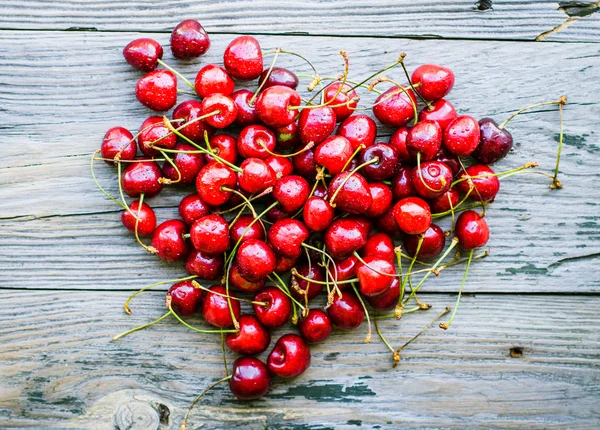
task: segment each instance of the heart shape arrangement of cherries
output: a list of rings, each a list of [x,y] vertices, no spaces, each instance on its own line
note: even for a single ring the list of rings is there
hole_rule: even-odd
[[[508,155],[514,140],[504,126],[518,113],[541,105],[559,105],[562,143],[562,110],[567,97],[522,108],[499,126],[493,119],[458,115],[452,104],[444,98],[454,86],[454,74],[449,68],[431,64],[420,65],[410,75],[404,63],[405,53],[393,64],[359,82],[349,80],[349,55],[341,51],[345,71],[334,79],[321,78],[312,64],[302,56],[279,48],[264,53],[256,37],[240,35],[226,47],[222,65],[208,64],[199,69],[194,84],[162,60],[162,45],[149,38],[133,40],[122,53],[132,67],[147,72],[136,84],[136,98],[154,112],[174,109],[171,116],[154,115],[144,120],[135,136],[122,126],[109,129],[92,160],[102,160],[118,169],[120,199],[114,198],[96,182],[105,194],[123,208],[122,222],[145,250],[168,262],[184,261],[188,276],[171,285],[166,297],[167,314],[152,322],[120,334],[116,339],[172,316],[193,331],[220,334],[231,351],[241,355],[233,364],[232,372],[208,388],[227,380],[236,399],[254,399],[268,392],[271,377],[292,378],[304,372],[310,364],[310,344],[326,341],[333,329],[354,330],[366,319],[371,339],[371,319],[394,318],[429,308],[416,294],[431,273],[437,276],[447,267],[467,263],[451,319],[439,326],[447,330],[453,320],[471,262],[489,251],[474,255],[490,238],[484,210],[500,190],[500,179],[536,166],[534,162],[499,174],[488,166]],[[170,40],[173,57],[187,61],[203,55],[210,47],[209,36],[197,20],[186,20],[175,27]],[[159,223],[148,200],[158,195],[165,186],[195,186],[197,192],[183,197],[179,205],[180,218]],[[294,54],[307,62],[313,71],[305,99],[297,90],[300,78],[290,70],[275,66],[277,58]],[[358,106],[360,91],[380,94],[370,108],[378,122],[395,130],[387,142],[377,141],[377,123]],[[270,329],[292,325],[293,331],[277,339],[265,363],[256,357],[271,346]],[[178,78],[192,88],[194,98],[177,104]],[[402,85],[381,73],[400,65],[409,83]],[[183,319],[200,312],[210,329],[191,326]],[[452,219],[452,228],[445,233],[434,221],[446,216]],[[256,90],[235,89],[240,81],[257,81]],[[377,329],[382,340],[391,351],[395,366],[401,349],[394,349]],[[468,252],[468,258],[448,257],[457,246]],[[310,303],[318,295],[327,296],[323,310]],[[241,313],[240,301],[250,302],[254,313]],[[557,163],[551,187],[560,188]],[[265,67],[262,56],[273,55],[272,65]],[[422,275],[413,285],[412,275]],[[381,83],[390,87],[380,92]],[[140,238],[151,237],[148,245]]]

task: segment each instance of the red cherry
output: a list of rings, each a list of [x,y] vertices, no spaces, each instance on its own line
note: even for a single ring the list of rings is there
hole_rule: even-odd
[[[311,300],[320,294],[323,289],[323,284],[319,282],[325,281],[324,271],[315,264],[307,265],[309,264],[302,264],[297,270],[299,275],[312,281],[307,281],[306,279],[298,278],[298,290],[306,292],[306,300]],[[305,301],[305,296],[295,289],[291,289],[291,293],[298,301]],[[318,282],[311,282],[316,281]]]
[[[276,265],[275,272],[278,273],[286,273],[290,271],[296,264],[298,260],[299,259],[292,258],[288,258],[280,255],[276,255]]]
[[[220,112],[215,115],[206,118],[204,121],[213,127],[221,129],[231,125],[236,120],[237,114],[237,107],[231,98],[221,94],[212,94],[203,99],[201,105],[203,114],[211,113],[216,111]]]
[[[186,60],[196,58],[204,54],[210,48],[210,40],[208,35],[200,23],[195,20],[191,19],[183,21],[176,26],[172,32],[170,42],[172,52],[174,57],[179,59]]]
[[[471,250],[485,245],[489,238],[489,229],[486,220],[473,210],[469,210],[461,213],[458,218],[455,227],[455,234],[459,241],[459,245],[466,250]]]
[[[219,254],[228,250],[230,245],[229,228],[227,221],[221,216],[216,214],[212,214],[196,220],[190,230],[190,239],[195,249],[207,254]]]
[[[219,158],[231,163],[236,165],[238,157],[237,144],[237,140],[233,136],[226,134],[220,134],[213,137],[209,140],[210,146],[212,150]],[[205,158],[207,162],[215,161],[214,156],[206,154]]]
[[[195,100],[187,100],[178,105],[173,112],[173,119],[177,120],[178,119],[183,120],[173,125],[177,127],[192,121],[196,121],[191,124],[187,125],[178,131],[192,141],[202,143],[204,142],[204,132],[206,131],[210,139],[214,135],[214,129],[204,120],[195,120],[199,117],[203,115],[202,106],[200,102]]]
[[[101,157],[107,159],[105,162],[110,165],[114,164],[113,162],[107,160],[114,160],[116,156],[119,160],[132,160],[135,158],[137,151],[137,147],[132,134],[126,129],[122,127],[113,127],[106,132],[101,145]]]
[[[440,213],[449,211],[453,208],[455,208],[459,201],[460,197],[457,187],[451,187],[447,192],[440,196],[429,201],[429,203],[432,213]]]
[[[167,295],[171,297],[171,307],[175,313],[179,316],[185,317],[194,315],[201,307],[203,295],[203,290],[194,287],[191,280],[186,280],[174,284],[169,288]]]
[[[182,221],[173,219],[164,222],[157,226],[152,236],[151,244],[157,251],[156,255],[162,259],[168,261],[172,261],[183,260],[188,256],[190,249],[188,242],[182,237],[187,231],[187,226]]]
[[[172,72],[165,70],[156,70],[146,74],[137,82],[136,89],[136,96],[140,103],[149,108],[156,111],[167,111],[175,105],[177,98],[177,80],[175,76]]]
[[[417,103],[415,95],[412,90],[405,88],[406,93],[395,86],[390,88],[378,97],[373,108],[373,112],[379,121],[386,125],[394,127],[401,127],[405,125],[414,118],[415,114],[414,107]]]
[[[122,224],[131,232],[135,233],[136,229],[136,222],[137,224],[137,232],[139,236],[150,236],[154,231],[156,227],[156,217],[154,211],[147,203],[143,202],[140,208],[139,200],[134,200],[129,206],[132,211],[124,210],[121,216]]]
[[[389,261],[394,262],[395,258],[394,246],[392,238],[386,233],[379,232],[372,235],[368,238],[365,246],[362,250],[363,257],[371,256],[380,258]]]
[[[291,158],[295,170],[298,175],[314,180],[317,173],[317,165],[314,156],[314,150],[307,150]]]
[[[326,229],[330,225],[333,220],[335,212],[334,210],[328,202],[322,198],[313,196],[308,199],[305,204],[303,210],[303,219],[306,226],[313,231],[321,231]]]
[[[397,202],[393,209],[396,222],[402,231],[408,234],[420,234],[425,232],[431,224],[431,215],[429,206],[423,199],[416,197],[408,197]]]
[[[163,53],[163,49],[161,45],[153,39],[145,38],[141,38],[132,41],[123,49],[123,54],[127,62],[136,69],[148,72],[154,70],[156,67],[159,59],[162,59]]]
[[[292,122],[285,126],[272,129],[276,139],[276,144],[278,148],[285,149],[292,149],[298,146],[300,142],[300,137],[297,122]]]
[[[412,170],[410,167],[400,166],[398,173],[392,180],[392,191],[394,199],[397,200],[416,195],[416,191],[412,181]]]
[[[272,168],[263,160],[256,158],[248,158],[239,166],[244,170],[240,173],[238,173],[238,181],[241,189],[250,193],[258,193],[274,185],[276,181],[276,175]]]
[[[369,186],[367,182],[363,176],[357,173],[352,174],[349,172],[342,172],[334,177],[329,186],[328,194],[333,197],[337,190],[340,188],[332,203],[330,202],[334,207],[338,207],[342,210],[352,214],[361,214],[366,212],[372,204],[372,198]]]
[[[418,258],[427,259],[432,258],[440,254],[445,245],[445,235],[442,229],[438,225],[432,224],[423,234],[423,239],[417,256]],[[407,252],[411,257],[415,256],[418,245],[420,239],[420,235],[406,235],[404,238],[404,245]]]
[[[129,197],[136,198],[143,194],[147,197],[152,197],[160,193],[163,187],[159,180],[161,176],[161,171],[157,163],[148,161],[144,162],[138,162],[130,163],[124,171],[121,180],[122,186],[124,191]]]
[[[213,94],[218,93],[228,96],[232,94],[235,88],[235,84],[232,78],[227,74],[226,70],[219,66],[214,64],[208,64],[199,71],[196,77],[194,86],[197,94],[203,98]]]
[[[478,164],[467,167],[466,172],[459,173],[459,178],[465,178],[470,176],[475,189],[470,193],[469,197],[477,201],[481,201],[490,202],[494,200],[500,188],[500,182],[492,169],[484,165]],[[470,185],[468,180],[465,180],[457,184],[458,188],[461,193],[466,194],[469,190]]]
[[[342,82],[333,82],[326,87],[324,91],[324,102],[328,104],[336,106],[333,109],[338,121],[342,121],[351,115],[357,106],[358,101],[356,99],[358,94],[348,84],[344,84],[343,88],[338,93],[338,90],[342,84]]]
[[[279,289],[272,286],[268,286],[255,295],[253,301],[265,303],[265,306],[254,303],[253,308],[257,318],[266,327],[273,328],[280,327],[288,323],[292,314],[292,306],[290,298]]]
[[[380,311],[385,311],[393,309],[398,305],[398,303],[400,292],[400,283],[398,278],[392,278],[392,282],[388,289],[378,295],[365,297],[373,309]]]
[[[298,327],[300,333],[307,343],[312,344],[321,342],[327,339],[330,335],[332,331],[332,324],[327,314],[323,311],[319,309],[310,309],[307,316],[299,322]]]
[[[370,194],[372,198],[372,202],[365,214],[366,215],[371,218],[377,218],[385,214],[391,207],[393,199],[393,195],[391,189],[383,183],[377,182],[373,182],[368,184]]]
[[[250,400],[259,398],[263,396],[268,392],[270,384],[270,378],[267,366],[263,362],[256,358],[252,357],[239,357],[233,364],[232,377],[229,381],[230,390],[235,397],[240,400]]]
[[[248,239],[240,244],[236,257],[237,264],[241,275],[246,279],[252,282],[256,282],[265,278],[274,271],[276,263],[275,254],[269,245],[262,241],[254,239]]]
[[[275,222],[270,228],[268,234],[269,243],[277,253],[289,258],[299,258],[303,251],[302,244],[309,237],[309,232],[306,226],[300,221],[293,219],[283,219]]]
[[[421,155],[421,161],[427,161],[433,159],[436,155],[441,147],[443,134],[441,129],[437,122],[431,121],[422,121],[411,128],[407,136],[406,145],[408,152],[415,160],[419,152]]]
[[[364,176],[372,180],[378,181],[390,178],[397,172],[399,165],[399,158],[396,150],[390,145],[383,143],[376,143],[361,151],[360,156],[360,162],[361,164],[373,161],[376,158],[377,162],[364,166],[361,171]]]
[[[412,161],[412,158],[408,152],[406,145],[406,141],[410,128],[406,127],[402,127],[397,129],[391,137],[390,136],[389,145],[391,146],[397,151],[398,157],[400,161]]]
[[[270,155],[269,152],[274,151],[276,142],[275,140],[275,136],[271,130],[261,125],[250,125],[242,130],[238,136],[237,145],[240,155],[245,158],[249,158],[251,157],[264,159]]]
[[[251,91],[246,89],[242,89],[234,92],[231,97],[238,109],[238,111],[235,123],[242,127],[258,123],[258,118],[255,109],[254,103],[249,103],[255,94]]]
[[[311,358],[309,346],[306,343],[299,335],[293,334],[285,334],[276,343],[268,358],[267,364],[270,371],[276,375],[285,378],[289,378],[297,376],[304,372],[309,367]]]
[[[248,293],[255,293],[263,289],[265,285],[265,279],[257,282],[251,282],[242,277],[237,266],[238,265],[233,264],[230,270],[229,275],[229,281],[231,286],[236,290]]]
[[[269,74],[269,68],[264,69],[259,78],[258,84],[260,88],[261,84],[263,90],[270,87],[277,85],[285,86],[294,89],[298,86],[299,80],[295,73],[285,68],[277,67],[273,67]]]
[[[394,217],[392,208],[391,208],[376,220],[376,225],[378,230],[387,234],[393,237],[395,237],[402,234],[402,232],[398,226],[396,222]]]
[[[193,249],[186,261],[186,269],[188,273],[195,275],[202,279],[213,280],[220,278],[223,273],[223,268],[224,262],[223,255],[219,254],[206,254],[194,249]]]
[[[265,236],[265,233],[263,228],[259,222],[253,223],[254,219],[254,216],[247,214],[242,214],[230,227],[230,233],[232,244],[235,245],[240,238],[244,238],[241,240],[253,239],[260,240],[264,240]]]
[[[426,100],[437,100],[446,96],[450,91],[454,84],[454,74],[449,68],[432,64],[426,64],[420,66],[415,69],[411,77],[411,81],[413,85],[421,84],[417,90]]]
[[[358,219],[342,218],[332,222],[325,233],[325,242],[327,249],[332,257],[336,259],[343,259],[349,257],[353,252],[358,250],[366,244],[368,234]]]
[[[343,121],[338,128],[337,134],[347,139],[351,143],[353,152],[361,145],[367,147],[371,145],[375,142],[377,131],[377,127],[375,121],[366,115],[360,114],[350,116]]]
[[[461,169],[461,165],[458,156],[455,155],[448,152],[443,145],[432,161],[438,161],[443,163],[447,165],[451,170],[454,177]]]
[[[327,137],[331,135],[335,129],[336,119],[333,109],[327,106],[308,109],[303,109],[298,120],[298,126],[301,142],[305,145],[311,142],[318,144],[324,141]]]
[[[354,255],[350,255],[349,257],[335,261],[335,270],[330,270],[330,276],[331,280],[343,281],[351,279],[356,277],[356,271],[358,262],[358,258]],[[343,290],[348,288],[348,284],[341,284],[337,286],[342,290]],[[337,273],[337,279],[335,278]]]
[[[342,297],[336,294],[330,307],[327,309],[328,315],[333,325],[342,330],[350,330],[358,328],[361,324],[364,318],[365,314],[364,308],[356,295],[350,291],[344,291]]]
[[[432,199],[440,196],[446,193],[449,189],[451,185],[453,175],[451,169],[444,163],[437,161],[431,161],[420,164],[420,168],[416,166],[412,171],[411,177],[413,185],[420,197]]]
[[[300,106],[301,102],[301,96],[294,90],[284,86],[277,85],[269,88],[261,92],[256,101],[255,109],[260,120],[270,127],[283,127],[288,125],[293,122],[296,116],[296,111],[288,108],[293,107]]]
[[[141,126],[138,138],[138,144],[142,152],[148,157],[153,157],[159,154],[158,149],[162,148],[173,149],[177,144],[176,135],[171,133],[164,123],[162,117],[158,116],[151,116],[144,121]]]
[[[257,318],[251,315],[245,314],[240,316],[238,322],[240,327],[238,332],[234,333],[228,333],[225,338],[226,345],[234,352],[241,355],[256,355],[265,351],[269,346],[271,339],[269,331],[259,322]]]
[[[419,114],[419,121],[423,121],[427,120],[437,122],[443,132],[447,127],[458,115],[453,105],[449,102],[443,99],[439,99],[431,103],[431,108],[425,107]]]
[[[320,165],[325,167],[331,175],[336,175],[341,172],[344,167],[353,155],[353,151],[352,146],[348,140],[341,136],[331,136],[318,145],[315,151],[315,161]]]
[[[252,80],[258,78],[261,74],[263,70],[263,58],[261,48],[257,39],[251,36],[241,36],[236,38],[229,44],[225,50],[223,59],[225,67],[229,74],[236,79],[247,80]]]
[[[232,189],[236,188],[237,180],[235,172],[227,166],[217,162],[211,162],[204,166],[200,171],[196,180],[196,186],[198,194],[203,201],[212,206],[218,206],[223,204],[228,201],[232,193],[228,191],[224,191],[221,187],[226,187]]]
[[[492,118],[485,118],[479,121],[480,133],[480,141],[475,151],[471,154],[480,164],[491,164],[505,157],[511,149],[513,145],[513,139],[511,134],[506,130],[500,128]]]
[[[178,207],[179,214],[183,220],[187,225],[192,225],[196,220],[201,218],[205,216],[209,213],[209,208],[202,200],[197,194],[193,194],[187,196],[182,199]]]
[[[189,185],[194,184],[197,176],[200,170],[205,164],[203,154],[197,153],[189,153],[182,152],[176,153],[172,160],[180,171],[181,178],[174,167],[167,161],[164,162],[162,169],[163,176],[173,181],[179,181],[178,183],[182,185]],[[194,147],[185,143],[176,144],[175,150],[180,151],[197,151],[197,148]]]
[[[479,143],[480,135],[480,130],[478,122],[472,117],[464,115],[458,117],[450,123],[444,132],[443,141],[444,145],[449,152],[458,156],[468,156],[476,149]]]
[[[387,290],[391,284],[394,278],[391,276],[387,276],[383,274],[391,275],[395,275],[395,267],[390,261],[377,256],[366,256],[363,260],[367,265],[359,261],[357,268],[357,276],[359,280],[360,291],[363,296],[375,296],[381,294]]]
[[[293,165],[290,159],[285,157],[270,155],[264,161],[272,168],[275,173],[276,178],[280,178],[292,174],[294,170]]]
[[[292,214],[289,213],[285,211],[279,206],[275,206],[267,212],[266,216],[268,221],[271,222],[276,222],[274,221],[290,218]]]
[[[228,304],[228,298],[223,296],[227,294],[226,287],[216,285],[209,288],[206,294],[202,307],[202,314],[207,323],[220,328],[225,328],[231,326],[233,322],[231,315],[232,311],[237,321],[241,313],[239,301],[232,299],[236,296],[231,291],[229,292],[231,309]]]
[[[273,197],[277,200],[284,211],[288,213],[294,213],[304,205],[310,193],[310,188],[308,182],[300,176],[290,175],[278,179],[273,189]]]

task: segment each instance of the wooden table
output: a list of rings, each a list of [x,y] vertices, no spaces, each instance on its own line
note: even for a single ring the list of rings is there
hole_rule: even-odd
[[[193,78],[201,63],[220,62],[223,49],[236,33],[256,33],[264,48],[284,47],[309,56],[323,75],[340,73],[339,49],[349,51],[352,76],[359,77],[390,63],[404,50],[409,68],[428,61],[448,65],[458,77],[450,99],[463,113],[502,120],[521,106],[569,95],[565,113],[565,143],[560,175],[565,189],[551,192],[544,176],[518,175],[503,182],[501,193],[489,210],[491,256],[473,265],[457,319],[448,332],[434,327],[404,351],[399,368],[391,369],[391,355],[375,336],[370,346],[363,343],[366,326],[353,333],[336,332],[326,344],[314,347],[311,369],[291,382],[276,381],[267,397],[250,403],[236,402],[225,388],[214,389],[192,413],[190,428],[395,428],[404,427],[599,428],[600,420],[600,182],[600,19],[599,4],[509,1],[479,2],[461,0],[453,2],[333,1],[308,0],[284,7],[280,1],[150,1],[146,2],[7,0],[0,3],[0,127],[2,131],[0,187],[0,427],[176,429],[191,399],[223,373],[219,342],[213,337],[194,335],[172,320],[117,342],[109,342],[114,334],[157,317],[163,312],[164,288],[138,297],[130,317],[120,307],[130,292],[147,284],[181,276],[182,266],[162,264],[143,252],[120,225],[119,210],[96,190],[89,171],[89,159],[107,128],[118,124],[135,131],[149,112],[134,99],[134,85],[140,75],[123,62],[120,49],[135,37],[150,36],[167,46],[171,29],[183,18],[198,18],[210,33],[214,45],[205,57],[186,65],[175,62],[166,48],[165,59]],[[516,151],[496,166],[501,171],[535,159],[546,173],[553,168],[558,136],[558,109],[552,107],[518,117],[511,125]],[[434,309],[380,324],[392,344],[398,346],[424,326],[443,307],[454,302],[462,268],[454,268],[428,283],[423,297]],[[153,202],[161,220],[176,213],[177,193],[167,191]],[[99,164],[98,177],[103,184],[115,184],[115,169]],[[302,71],[306,67],[287,56],[281,62]],[[398,69],[390,75],[402,79]]]

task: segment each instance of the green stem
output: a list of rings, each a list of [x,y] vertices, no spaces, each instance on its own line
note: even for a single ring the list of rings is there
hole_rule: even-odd
[[[193,90],[194,90],[194,94],[196,94],[195,86],[184,76],[179,72],[173,68],[168,65],[160,59],[156,61],[161,65],[175,74],[179,77]]]
[[[170,309],[167,313],[155,320],[149,323],[144,324],[126,331],[112,338],[112,341],[115,341],[134,332],[144,329],[160,322],[168,317],[171,313]]]
[[[451,324],[454,318],[459,305],[462,294],[463,289],[466,282],[467,277],[470,266],[473,258],[473,254],[474,250],[472,249],[470,252],[465,270],[457,299],[451,316],[448,322],[444,323],[440,323],[440,328],[447,330]]]

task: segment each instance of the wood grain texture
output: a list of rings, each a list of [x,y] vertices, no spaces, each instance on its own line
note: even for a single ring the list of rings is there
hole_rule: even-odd
[[[324,344],[312,348],[312,365],[306,373],[290,381],[275,380],[267,397],[250,403],[234,401],[226,386],[209,394],[193,412],[189,428],[355,428],[441,427],[446,428],[597,428],[600,424],[600,372],[599,297],[477,295],[464,298],[454,324],[446,333],[435,326],[403,351],[400,367],[391,370],[391,355],[375,335],[370,345],[364,345],[365,325],[353,332],[337,332]],[[121,308],[125,293],[2,291],[0,343],[0,426],[112,429],[116,413],[120,420],[144,420],[164,428],[177,428],[192,397],[224,373],[218,337],[191,333],[170,320],[117,342],[108,341],[116,333],[161,315],[163,294],[150,292],[132,304],[133,315],[124,315]],[[455,299],[444,295],[428,295],[423,298],[435,306],[429,312],[407,315],[400,322],[386,321],[380,325],[390,342],[397,348]],[[229,363],[235,357],[228,352]]]
[[[594,12],[593,14],[583,17],[575,17],[569,18],[562,24],[560,28],[556,29],[545,37],[545,41],[558,41],[563,42],[573,40],[573,35],[576,35],[577,41],[596,42],[599,40],[600,24],[600,13]],[[600,10],[600,2],[596,2],[597,6],[593,9]]]
[[[134,239],[121,228],[116,206],[97,191],[89,173],[89,158],[109,126],[122,125],[135,131],[150,112],[136,102],[133,89],[140,74],[130,69],[120,55],[121,48],[138,34],[122,33],[61,33],[4,31],[0,52],[0,97],[3,101],[0,117],[4,135],[0,179],[0,270],[3,274],[0,286],[8,288],[55,288],[134,289],[150,283],[183,275],[181,267],[160,264],[135,245]],[[408,52],[409,67],[426,61],[448,65],[457,73],[457,83],[449,98],[461,112],[480,117],[489,115],[501,120],[518,107],[568,94],[570,100],[565,111],[565,148],[560,170],[565,189],[550,193],[547,179],[540,176],[514,176],[507,180],[489,212],[492,256],[474,266],[467,287],[468,291],[585,292],[600,291],[600,273],[588,270],[600,257],[597,160],[600,143],[592,118],[600,116],[600,84],[594,72],[600,50],[595,44],[530,44],[509,42],[479,43],[460,41],[400,41],[391,39],[261,36],[263,47],[287,46],[313,59],[323,76],[339,74],[339,48],[350,52],[352,77],[359,78],[393,61],[401,50]],[[558,136],[558,112],[554,107],[522,116],[510,126],[516,142],[515,152],[495,167],[502,171],[535,159],[547,173],[553,168]],[[161,220],[174,215],[182,191],[168,190],[152,201]],[[428,285],[434,291],[456,291],[460,276],[458,268]],[[99,179],[112,193],[117,193],[115,169],[99,162],[97,169]],[[220,62],[220,55],[231,36],[215,36],[212,48],[201,63]],[[192,79],[200,64],[177,64],[167,53],[166,58]],[[293,58],[283,57],[281,63],[305,73],[307,68]],[[385,139],[392,131],[381,126],[380,135]],[[166,43],[168,35],[151,35]],[[399,69],[389,75],[402,80]],[[373,98],[364,94],[365,106]]]

